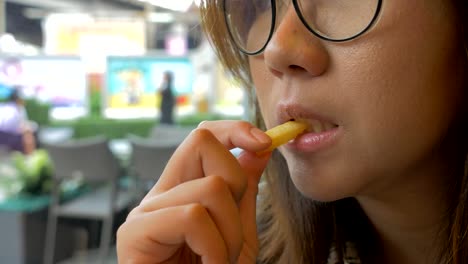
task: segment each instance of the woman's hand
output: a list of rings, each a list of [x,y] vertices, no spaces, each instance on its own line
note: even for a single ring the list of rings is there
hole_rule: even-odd
[[[129,215],[126,221],[119,229],[117,235],[117,250],[119,263],[243,263],[247,264],[255,263],[258,250],[258,244],[256,228],[256,199],[260,177],[271,155],[258,156],[254,153],[265,149],[272,143],[268,136],[247,122],[239,121],[215,121],[201,123],[177,149],[157,183],[138,206]],[[237,147],[246,150],[236,159],[228,150]]]

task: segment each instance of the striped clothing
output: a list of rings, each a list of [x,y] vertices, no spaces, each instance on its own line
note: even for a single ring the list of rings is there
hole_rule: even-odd
[[[361,262],[354,244],[350,242],[346,242],[345,246],[345,250],[343,253],[343,263],[346,264],[361,264]],[[330,251],[329,257],[327,263],[328,264],[335,264],[339,263],[338,256],[337,252],[335,247],[332,247]]]

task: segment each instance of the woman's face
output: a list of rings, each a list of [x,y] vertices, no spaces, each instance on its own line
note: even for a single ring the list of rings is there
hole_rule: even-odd
[[[321,40],[311,34],[300,21],[291,5],[277,26],[276,31],[263,54],[250,57],[250,66],[262,114],[268,129],[290,119],[303,120],[309,124],[308,132],[280,149],[288,164],[292,179],[298,189],[307,196],[320,200],[334,200],[351,196],[375,194],[386,188],[400,184],[423,173],[436,145],[441,142],[462,103],[461,66],[465,60],[456,29],[453,7],[443,0],[397,0],[384,2],[378,23],[366,34],[352,41],[336,43]]]

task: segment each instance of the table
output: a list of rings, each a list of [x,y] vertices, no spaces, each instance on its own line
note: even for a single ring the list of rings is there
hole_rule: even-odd
[[[47,211],[50,198],[46,195],[34,196],[23,195],[5,200],[0,202],[0,234],[2,234],[0,241],[0,263],[17,264],[37,264],[42,263],[45,237],[45,232],[47,221]],[[65,225],[59,225],[58,229],[56,258],[60,260],[71,257],[74,249],[73,239],[75,230]]]

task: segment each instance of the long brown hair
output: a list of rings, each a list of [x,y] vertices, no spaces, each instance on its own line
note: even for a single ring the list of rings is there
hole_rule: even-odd
[[[468,149],[468,82],[465,77],[464,84],[464,108],[461,114],[460,130],[462,142],[460,148],[462,152],[460,156],[465,158],[465,165],[464,176],[462,179],[458,179],[454,184],[454,198],[451,205],[451,215],[453,220],[450,222],[449,231],[449,242],[445,251],[447,257],[445,263],[465,263],[468,259]],[[455,0],[455,6],[458,11],[459,24],[459,31],[461,31],[466,58],[464,66],[464,74],[467,75],[468,61],[468,2],[465,0]]]
[[[270,163],[267,168],[261,184],[257,218],[259,230],[260,250],[258,261],[262,263],[307,263],[320,264],[327,263],[330,248],[336,249],[338,263],[342,263],[343,255],[346,250],[346,241],[354,241],[363,263],[373,263],[373,254],[378,254],[376,239],[374,232],[365,215],[358,204],[353,198],[327,203],[315,202],[301,195],[292,183],[284,158],[279,153],[275,152]],[[464,90],[465,98],[463,107],[454,132],[459,140],[456,149],[459,159],[455,164],[460,164],[463,177],[455,179],[451,185],[450,207],[447,213],[448,223],[441,231],[441,238],[448,240],[445,247],[441,249],[441,255],[440,262],[448,264],[464,264],[468,259],[468,133],[467,81],[465,76]],[[253,86],[249,70],[247,57],[237,49],[230,39],[224,20],[221,0],[206,0],[200,6],[204,29],[221,62],[229,72],[243,84],[251,95],[252,109],[254,113],[254,123],[261,128],[265,128],[260,112],[253,93]],[[459,13],[460,24],[460,31],[463,37],[467,58],[462,74],[467,75],[468,55],[468,27],[467,0],[453,0]]]

